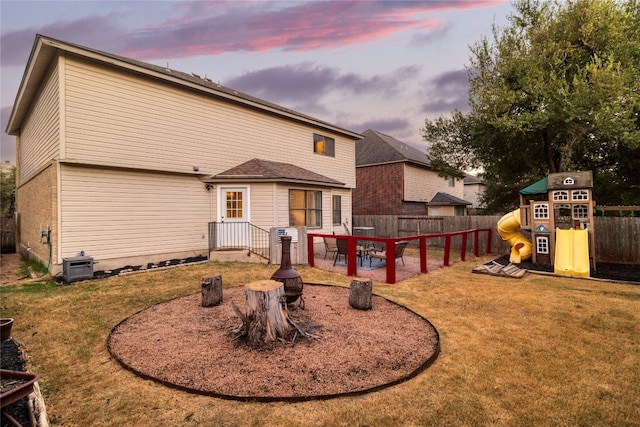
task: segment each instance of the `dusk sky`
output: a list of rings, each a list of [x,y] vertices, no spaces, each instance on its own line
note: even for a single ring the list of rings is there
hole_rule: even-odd
[[[6,125],[36,34],[43,35],[209,78],[224,85],[356,132],[374,128],[425,151],[426,146],[419,133],[426,119],[448,114],[455,109],[468,111],[467,96],[468,88],[466,68],[469,64],[470,47],[484,36],[490,37],[492,24],[503,26],[513,8],[508,0],[346,1],[259,1],[255,0],[207,1],[2,1],[0,7],[1,119],[2,123],[1,158],[15,163],[15,137],[6,135]]]

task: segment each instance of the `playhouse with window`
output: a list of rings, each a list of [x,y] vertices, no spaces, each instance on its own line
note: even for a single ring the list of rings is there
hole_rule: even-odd
[[[595,251],[593,221],[593,215],[595,203],[592,196],[593,180],[592,171],[552,173],[545,178],[525,188],[520,191],[520,228],[531,232],[532,262],[553,266],[556,273],[589,276],[589,268],[595,268]]]
[[[511,247],[510,262],[517,263],[530,259],[535,263],[554,266],[554,273],[589,277],[591,269],[595,269],[595,252],[593,218],[595,203],[592,196],[593,180],[592,171],[576,172],[553,173],[520,191],[520,207],[504,216],[498,221],[497,228],[499,234]],[[530,233],[530,239],[522,234],[521,229]]]

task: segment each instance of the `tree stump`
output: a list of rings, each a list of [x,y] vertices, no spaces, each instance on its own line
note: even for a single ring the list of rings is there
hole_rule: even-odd
[[[273,280],[263,280],[244,285],[247,305],[247,312],[243,313],[233,304],[234,310],[242,320],[242,324],[231,332],[235,339],[246,337],[248,345],[253,348],[263,348],[277,340],[286,339],[290,332],[310,338],[318,338],[302,330],[289,318],[286,301],[286,296],[283,283]]]
[[[215,306],[221,303],[223,299],[222,288],[222,279],[221,275],[210,277],[206,277],[201,279],[202,294],[202,307],[206,307]]]
[[[363,281],[353,280],[350,285],[349,300],[349,304],[354,308],[362,310],[368,310],[372,308],[372,280],[367,280]]]

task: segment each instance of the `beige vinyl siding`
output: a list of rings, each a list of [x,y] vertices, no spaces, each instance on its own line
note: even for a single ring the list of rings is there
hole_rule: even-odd
[[[405,163],[404,172],[404,198],[406,201],[429,202],[435,195],[439,191],[447,192],[447,181],[440,177],[434,172],[423,167],[419,167]]]
[[[440,177],[434,172],[423,167],[419,167],[405,163],[404,172],[404,199],[407,201],[424,202],[428,202],[439,192],[443,192],[462,199],[463,197],[464,188],[462,180],[456,180],[455,187],[449,187],[448,180]]]
[[[335,139],[335,157],[321,156],[313,153],[313,133],[323,133],[313,127],[219,100],[207,95],[136,75],[102,67],[69,57],[66,63],[66,146],[68,159],[85,163],[189,173],[197,165],[202,173],[215,174],[254,158],[291,163],[341,181],[350,187],[355,187],[355,145],[353,141],[331,133],[324,134]]]
[[[81,250],[98,260],[144,255],[167,254],[189,251],[207,251],[207,224],[209,219],[210,195],[197,178],[188,176],[99,169],[61,165],[61,193],[62,199],[61,214],[61,257],[75,256]]]
[[[59,133],[60,125],[58,70],[57,64],[48,75],[47,79],[20,133],[19,153],[20,163],[20,183],[24,183],[31,178],[41,169],[59,156],[59,147],[60,137]]]
[[[276,211],[274,203],[274,199],[276,191],[276,184],[272,183],[264,183],[262,184],[252,184],[250,187],[250,216],[252,224],[262,228],[268,230],[272,227],[277,226],[275,219],[276,215]]]

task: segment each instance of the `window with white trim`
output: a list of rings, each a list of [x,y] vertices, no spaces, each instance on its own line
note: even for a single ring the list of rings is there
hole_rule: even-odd
[[[549,238],[546,236],[537,236],[536,239],[536,249],[538,254],[549,254]]]
[[[534,204],[534,218],[537,219],[548,219],[549,217],[549,205],[547,204]]]
[[[587,190],[573,190],[572,193],[572,200],[575,201],[587,200],[589,199]]]
[[[563,182],[564,185],[573,185],[574,183],[574,179],[570,177],[567,177]]]
[[[555,191],[551,194],[553,195],[553,200],[556,201],[565,201],[569,200],[569,192],[567,191]]]
[[[573,219],[588,219],[589,215],[588,205],[581,204],[577,204],[573,206]]]
[[[306,226],[312,228],[322,228],[322,192],[310,190],[292,190],[289,190],[289,206],[290,226]]]

